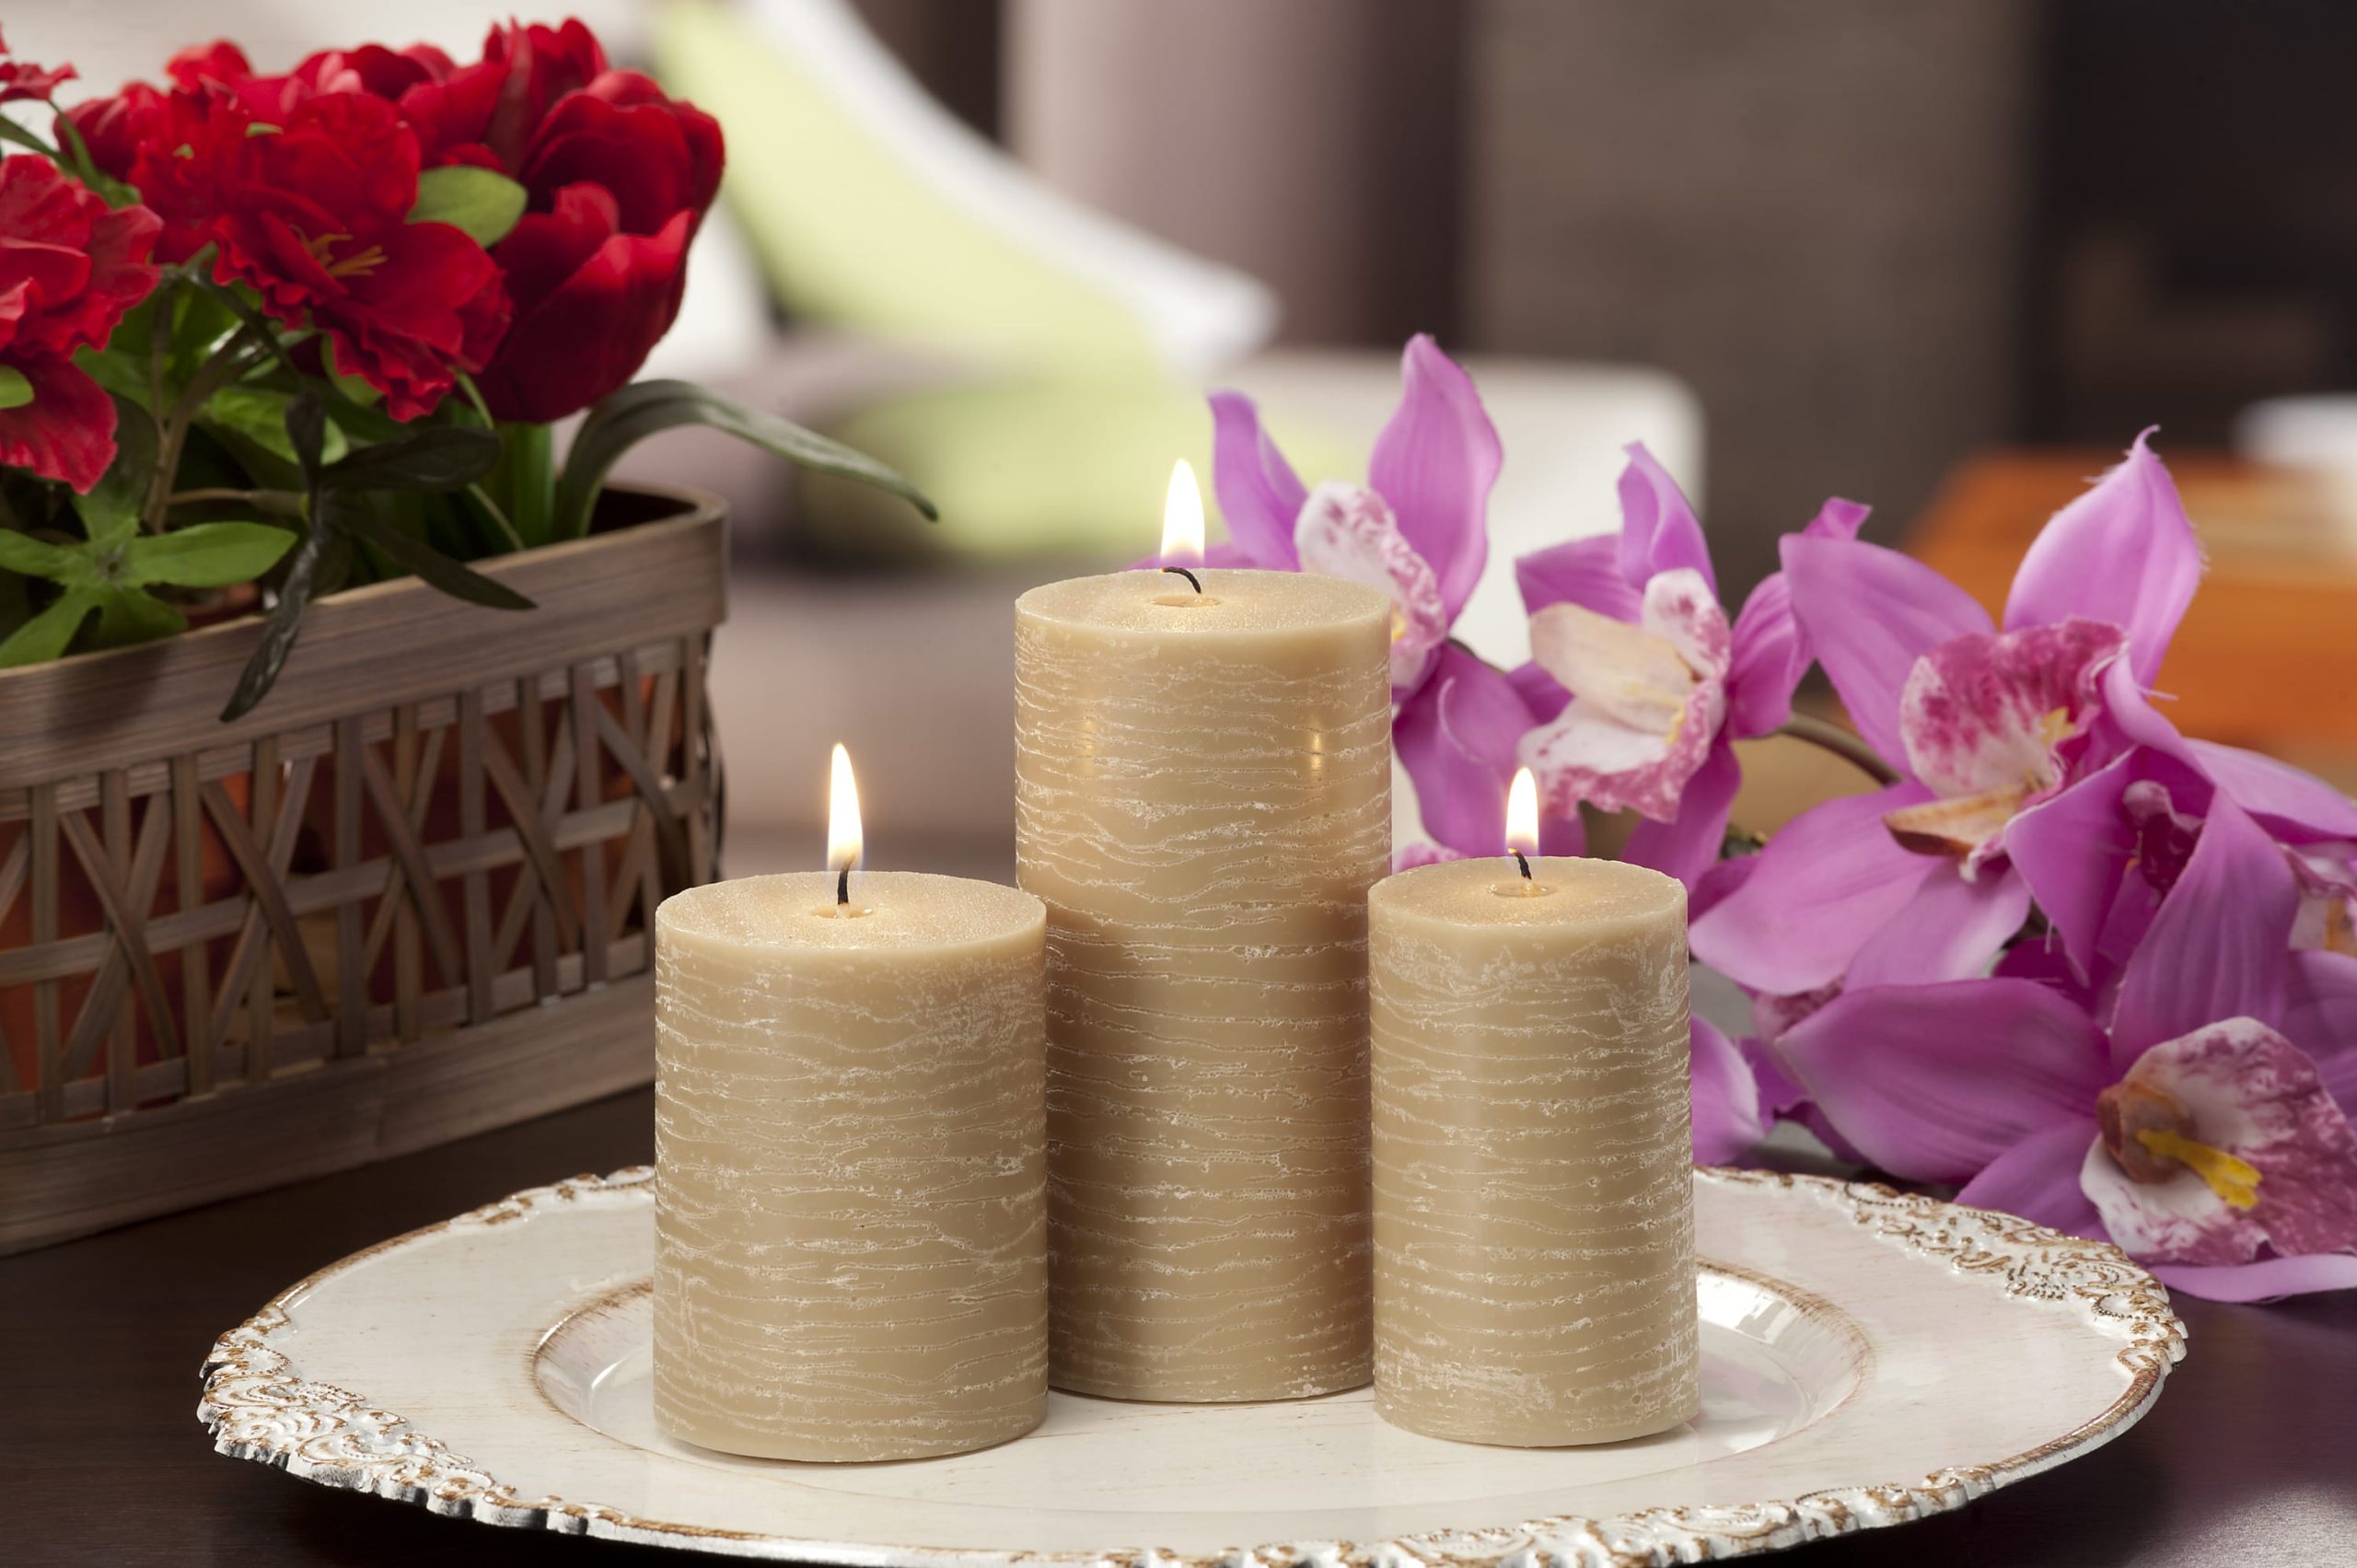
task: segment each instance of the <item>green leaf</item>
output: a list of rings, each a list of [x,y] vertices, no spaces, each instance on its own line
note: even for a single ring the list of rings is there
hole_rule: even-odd
[[[110,391],[132,399],[145,398],[147,389],[147,375],[145,355],[112,348],[102,350],[85,346],[74,355],[75,365]],[[135,333],[127,326],[120,326],[110,343],[145,342],[145,328]]]
[[[56,580],[73,571],[77,562],[77,552],[40,540],[15,530],[0,529],[0,568],[28,576]]]
[[[346,539],[317,519],[295,556],[259,642],[220,717],[226,724],[246,715],[269,693],[296,644],[303,614],[313,596],[325,584],[340,580],[353,547]]]
[[[77,589],[68,593],[21,627],[0,645],[0,668],[14,668],[47,662],[61,656],[91,610],[98,607],[99,596],[95,590]]]
[[[240,385],[225,388],[207,401],[203,418],[209,424],[250,440],[287,462],[298,461],[285,424],[285,415],[296,394],[262,386]],[[330,424],[323,435],[321,459],[331,464],[344,455],[349,447],[342,431]]]
[[[610,469],[633,445],[651,435],[683,424],[702,424],[720,429],[807,468],[866,482],[905,498],[930,520],[937,517],[937,509],[909,480],[886,465],[788,421],[680,380],[652,380],[633,384],[608,397],[594,409],[575,436],[558,492],[557,527],[563,538],[585,535],[597,497]]]
[[[230,521],[201,524],[162,535],[136,538],[125,548],[126,581],[132,584],[160,583],[191,587],[217,587],[253,581],[275,564],[295,545],[297,536],[286,529],[252,522]]]
[[[103,593],[99,600],[99,615],[95,642],[99,647],[126,646],[176,635],[187,629],[187,620],[179,610],[135,587],[117,587]]]
[[[11,142],[54,160],[57,156],[56,151],[32,133],[5,116],[0,116],[0,140]]]
[[[34,390],[29,379],[22,370],[11,366],[0,366],[0,411],[24,407],[34,401]]]
[[[488,475],[499,459],[499,441],[490,432],[451,427],[422,429],[399,440],[358,448],[320,474],[319,482],[325,488],[343,491],[420,490],[436,492],[462,489]]]
[[[528,610],[536,608],[533,601],[500,582],[478,573],[340,496],[323,497],[331,522],[348,535],[382,552],[389,559],[438,590],[464,601],[501,610]]]
[[[73,504],[91,540],[96,544],[119,546],[136,533],[158,459],[158,437],[154,421],[141,405],[119,394],[111,394],[117,413],[116,456],[104,475],[87,494],[74,497]]]
[[[409,215],[409,222],[439,222],[456,226],[486,249],[506,236],[524,214],[528,194],[523,185],[494,170],[461,165],[425,169],[419,177],[417,200]]]

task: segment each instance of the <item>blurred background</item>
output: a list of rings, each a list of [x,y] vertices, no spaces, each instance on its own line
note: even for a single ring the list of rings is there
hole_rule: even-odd
[[[1505,440],[1490,573],[1462,631],[1501,664],[1526,653],[1509,557],[1616,521],[1611,483],[1625,442],[1646,441],[1696,497],[1733,604],[1829,493],[1873,504],[1872,536],[1916,551],[1994,603],[2037,525],[2152,424],[2212,557],[2212,575],[2162,679],[2188,731],[2270,749],[2357,783],[2357,719],[2332,662],[2357,615],[2357,116],[2348,112],[2357,9],[2328,0],[586,0],[574,7],[620,55],[719,116],[730,141],[726,212],[700,240],[682,321],[649,369],[712,379],[895,461],[943,504],[939,528],[695,434],[648,447],[639,476],[717,489],[734,504],[738,571],[714,679],[731,772],[730,871],[818,863],[827,745],[844,738],[860,762],[875,865],[996,865],[1011,846],[1011,598],[1027,585],[1149,552],[1171,459],[1209,459],[1206,387],[1252,391],[1304,478],[1353,477],[1393,401],[1400,341],[1427,331],[1472,368]],[[480,1],[216,0],[205,24],[294,58],[358,38],[476,44]],[[30,59],[73,58],[91,87],[160,74],[159,41],[190,30],[178,0],[48,0],[11,15],[8,41]],[[1763,829],[1847,780],[1828,760],[1764,744],[1737,819]]]

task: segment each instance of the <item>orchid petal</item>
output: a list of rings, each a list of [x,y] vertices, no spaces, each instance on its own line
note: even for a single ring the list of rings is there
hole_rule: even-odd
[[[1273,570],[1299,570],[1295,543],[1295,521],[1307,493],[1261,424],[1255,403],[1239,391],[1218,391],[1209,395],[1214,427],[1213,489],[1230,537],[1252,565]]]
[[[1402,401],[1375,444],[1369,464],[1369,482],[1390,504],[1405,538],[1432,567],[1450,621],[1460,612],[1482,573],[1488,548],[1486,507],[1502,462],[1502,446],[1469,375],[1441,352],[1427,334],[1412,337],[1402,356]]]
[[[1394,749],[1414,785],[1425,831],[1439,843],[1463,855],[1494,855],[1503,853],[1506,793],[1519,739],[1530,725],[1528,712],[1505,678],[1464,648],[1450,643],[1441,648],[1431,678],[1400,709],[1394,725]]]
[[[2014,576],[2003,620],[2008,631],[2057,622],[2074,616],[2110,622],[2126,630],[2130,662],[2139,680],[2148,685],[2155,679],[2171,639],[2203,571],[2200,548],[2168,471],[2148,447],[2150,429],[2139,435],[2125,459],[2047,523],[2026,552]]]
[[[2246,1194],[2234,1200],[2189,1166],[2181,1165],[2165,1179],[2138,1181],[2101,1144],[2090,1152],[2081,1180],[2116,1238],[2133,1254],[2164,1261],[2212,1265],[2247,1262],[2263,1241],[2288,1254],[2357,1249],[2357,1132],[2320,1083],[2312,1061],[2276,1031],[2252,1018],[2223,1020],[2153,1047],[2139,1059],[2124,1082],[2177,1105],[2190,1121],[2184,1137],[2257,1173]]]
[[[2139,846],[2139,833],[2122,807],[2125,789],[2154,772],[2154,753],[2130,751],[2015,817],[2004,831],[2005,854],[2025,879],[2082,981],[2093,978],[2098,943]]]
[[[2216,795],[2186,868],[2165,898],[2124,972],[2112,1027],[2114,1061],[2123,1069],[2146,1049],[2229,1017],[2249,1016],[2271,1027],[2282,1018],[2289,973],[2288,940],[2299,900],[2296,879],[2282,853],[2247,814],[2223,795]]]
[[[1910,1179],[1946,1181],[1967,1180],[2027,1136],[2064,1121],[2091,1124],[2096,1096],[2108,1079],[2099,1033],[2085,1014],[2042,986],[2017,981],[1977,980],[1847,992],[1789,1029],[1774,1049],[1837,1129],[1880,1167]]]
[[[2297,842],[2357,840],[2357,803],[2327,783],[2291,765],[2256,752],[2200,740],[2186,741],[2197,766],[2248,812],[2281,837]]]
[[[2357,1287],[2357,1256],[2337,1253],[2269,1258],[2244,1264],[2215,1267],[2190,1265],[2156,1265],[2152,1271],[2168,1289],[2209,1300],[2230,1303],[2264,1303],[2296,1295]]]
[[[1574,603],[1602,615],[1633,623],[1640,617],[1642,588],[1622,575],[1620,564],[1620,540],[1617,535],[1604,534],[1577,539],[1516,558],[1514,569],[1527,611],[1534,615],[1551,604]]]
[[[2155,1048],[2140,1059],[2129,1077],[2164,1088],[2182,1101],[2194,1119],[2193,1136],[2245,1161],[2261,1174],[2250,1214],[2278,1252],[2306,1253],[2357,1249],[2357,1131],[2322,1085],[2312,1059],[2276,1031],[2249,1018],[2230,1019]]]
[[[1936,862],[1899,847],[1882,828],[1881,819],[1887,810],[1923,800],[1929,793],[1911,781],[1866,795],[1827,801],[1798,817],[1771,839],[1745,883],[1695,920],[1689,935],[1696,957],[1750,990],[1782,994],[1813,992],[1839,979],[1862,945],[1911,900]]]
[[[1453,862],[1468,857],[1446,846],[1429,842],[1416,842],[1404,846],[1394,852],[1393,871],[1403,871],[1425,865]]]
[[[1569,701],[1570,693],[1535,662],[1527,662],[1507,672],[1507,679],[1529,708],[1535,723],[1544,723],[1557,716]]]
[[[1649,819],[1639,821],[1623,848],[1621,858],[1677,878],[1690,889],[1720,859],[1734,799],[1741,783],[1741,769],[1731,745],[1722,738],[1686,782],[1678,796],[1676,817],[1666,824]]]
[[[2282,1033],[2312,1058],[2326,1086],[2345,1111],[2357,1107],[2357,956],[2335,951],[2315,950],[2293,954]]]
[[[1619,540],[1620,574],[1632,585],[1643,585],[1660,572],[1690,568],[1700,574],[1714,598],[1716,590],[1714,575],[1701,524],[1683,492],[1641,441],[1626,447],[1629,459],[1618,482],[1622,520]]]
[[[1432,566],[1408,542],[1383,497],[1368,488],[1337,481],[1320,482],[1301,507],[1294,539],[1302,569],[1353,582],[1383,591],[1392,601],[1390,673],[1395,692],[1403,696],[1418,689],[1431,668],[1434,652],[1447,638],[1449,621]]]
[[[1855,990],[1875,985],[1917,984],[1977,978],[1984,973],[2003,947],[2020,929],[2031,907],[2030,889],[2008,869],[1992,870],[1968,881],[1960,865],[1939,862],[1922,882],[1914,897],[1865,941],[1848,968],[1844,984]]]
[[[1697,920],[1744,884],[1757,868],[1758,856],[1755,853],[1718,860],[1689,887],[1689,920]]]
[[[2099,1135],[2094,1120],[2071,1119],[2030,1133],[1989,1164],[1956,1195],[1959,1204],[2003,1211],[2065,1233],[2097,1239],[2109,1239],[2098,1213],[2081,1187],[2080,1179],[2087,1150]]]
[[[1792,609],[1789,584],[1780,571],[1764,578],[1747,598],[1733,626],[1729,690],[1729,724],[1736,736],[1747,738],[1771,734],[1790,720],[1792,697],[1815,657]],[[1869,514],[1867,506],[1831,497],[1801,533],[1810,539],[1854,539]]]
[[[1544,810],[1561,817],[1573,814],[1583,801],[1606,810],[1633,810],[1661,822],[1675,819],[1684,787],[1710,755],[1714,715],[1705,708],[1706,699],[1719,693],[1714,682],[1706,692],[1701,688],[1661,730],[1632,726],[1585,699],[1574,697],[1550,723],[1533,728],[1522,740],[1521,761],[1536,776]]]
[[[1723,1033],[1699,1015],[1691,1017],[1691,1079],[1693,1157],[1700,1164],[1732,1164],[1759,1142],[1766,1131],[1760,1113],[1759,1086],[1742,1053]]]
[[[1910,772],[1945,796],[1957,797],[2000,789],[2014,789],[2026,797],[2052,789],[2065,775],[2060,747],[2081,732],[2099,700],[2098,676],[2126,647],[2125,634],[2117,626],[2077,619],[2011,632],[1955,638],[1927,652],[1910,669],[1900,694],[1900,728]]]
[[[1723,723],[1729,633],[1724,611],[1699,574],[1683,567],[1657,574],[1647,584],[1639,624],[1633,626],[1570,603],[1548,606],[1531,619],[1534,662],[1574,694],[1560,714],[1524,740],[1523,760],[1538,777],[1543,800],[1555,814],[1569,815],[1583,799],[1607,809],[1632,808],[1661,823],[1676,819],[1682,792],[1711,753]]]
[[[1637,625],[1610,619],[1573,604],[1559,604],[1541,610],[1529,622],[1534,662],[1595,713],[1612,721],[1659,736],[1666,733],[1675,723],[1698,679],[1672,641]]]
[[[2148,1183],[2134,1181],[2098,1140],[2084,1150],[2080,1178],[2081,1188],[2099,1214],[2113,1239],[2134,1257],[2213,1265],[2244,1263],[2255,1255],[2263,1237],[2257,1225],[2231,1205],[2191,1169],[2182,1169],[2166,1180]]]
[[[1797,620],[1860,734],[1875,751],[1893,761],[1906,756],[1900,727],[1900,695],[1918,659],[1934,648],[1957,637],[1993,630],[1986,612],[1961,589],[1922,563],[1884,548],[1852,540],[1786,536],[1779,549]]]

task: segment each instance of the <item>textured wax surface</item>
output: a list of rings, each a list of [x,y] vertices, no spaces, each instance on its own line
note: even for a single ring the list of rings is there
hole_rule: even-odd
[[[1017,787],[1020,882],[1049,904],[1049,1135],[1054,1382],[1070,1389],[1126,1398],[1196,1401],[1277,1399],[1363,1386],[1371,1371],[1364,897],[1388,865],[1388,599],[1367,587],[1300,574],[1205,572],[1208,607],[1155,604],[1180,581],[1131,573],[1034,589],[1017,606]]]
[[[855,878],[865,917],[830,917],[834,878],[811,872],[713,886],[667,900],[657,918],[657,1221],[654,1316],[656,1417],[673,1437],[732,1453],[814,1460],[872,1460],[965,1451],[1021,1434],[1045,1415],[1047,1356],[1044,1131],[1043,909],[1029,896],[992,884],[904,874]]]
[[[1550,859],[1532,863],[1540,897],[1519,896],[1512,861],[1456,863],[1415,869],[1379,883],[1369,899],[1376,1275],[1375,1370],[1377,1409],[1394,1423],[1436,1436],[1515,1446],[1608,1442],[1666,1431],[1699,1411],[1684,889],[1669,877],[1618,863]]]

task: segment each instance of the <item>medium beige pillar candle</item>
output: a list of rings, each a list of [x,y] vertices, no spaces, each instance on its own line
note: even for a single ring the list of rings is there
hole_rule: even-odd
[[[1523,1446],[1609,1442],[1662,1432],[1699,1411],[1696,1274],[1692,1204],[1686,898],[1677,880],[1621,862],[1535,858],[1526,883],[1511,859],[1468,861],[1414,868],[1380,882],[1370,896],[1377,1411],[1394,1424],[1441,1438]]]
[[[657,910],[657,1200],[653,1390],[657,1424],[674,1438],[730,1453],[802,1460],[877,1461],[968,1451],[1020,1435],[1043,1419],[1047,1388],[1043,1088],[1043,910],[1038,899],[1004,886],[936,876],[874,872],[854,879],[853,903],[838,910],[835,876],[819,872],[735,880],[674,894]]]
[[[1138,571],[1059,583],[1026,593],[1017,604],[1018,880],[1049,905],[1049,1113],[1053,1382],[1076,1391],[1141,1400],[1225,1402],[1306,1396],[1364,1385],[1371,1372],[1364,894],[1388,866],[1389,600],[1369,587],[1313,575],[1208,569],[1196,594],[1181,577]]]

